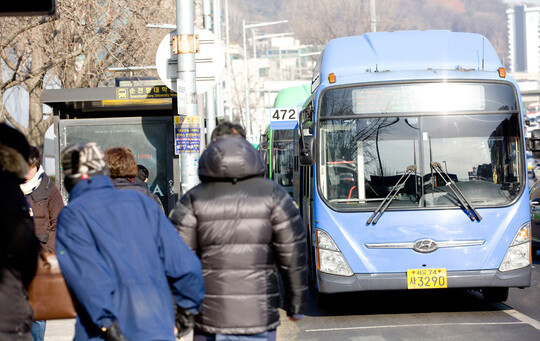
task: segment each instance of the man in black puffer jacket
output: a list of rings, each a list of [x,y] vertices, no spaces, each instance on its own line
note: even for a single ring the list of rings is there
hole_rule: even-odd
[[[170,218],[184,240],[201,259],[206,292],[201,313],[195,319],[195,340],[208,340],[218,334],[237,334],[273,340],[276,336],[276,328],[279,324],[279,312],[280,297],[278,269],[282,277],[284,288],[284,307],[290,319],[295,321],[302,316],[305,308],[307,284],[306,236],[299,212],[288,193],[276,183],[263,177],[265,170],[258,152],[241,136],[229,135],[216,138],[201,155],[198,172],[201,183],[186,193],[171,212]]]

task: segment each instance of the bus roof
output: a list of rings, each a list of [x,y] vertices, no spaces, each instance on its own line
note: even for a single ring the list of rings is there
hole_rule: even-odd
[[[329,73],[334,73],[339,83],[339,76],[377,72],[396,71],[443,70],[482,70],[495,71],[502,66],[499,57],[488,40],[481,34],[453,32],[445,30],[432,30],[428,31],[404,31],[367,33],[360,36],[354,36],[334,39],[329,42],[322,53],[314,69],[313,84],[313,90],[322,82],[327,81]]]
[[[274,108],[281,108],[296,107],[303,104],[307,98],[309,98],[311,94],[311,84],[304,84],[304,85],[292,87],[285,88],[279,91],[274,103]]]

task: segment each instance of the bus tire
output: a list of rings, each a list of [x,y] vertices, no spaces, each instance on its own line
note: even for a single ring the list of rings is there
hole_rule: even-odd
[[[508,298],[509,288],[507,287],[491,287],[489,288],[483,288],[482,290],[482,294],[485,300],[489,302],[503,302],[507,300]]]

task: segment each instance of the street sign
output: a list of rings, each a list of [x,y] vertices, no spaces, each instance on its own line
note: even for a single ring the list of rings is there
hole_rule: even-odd
[[[272,130],[279,130],[296,129],[298,126],[298,116],[299,108],[295,107],[291,107],[287,108],[271,108],[267,110],[270,116],[270,122]]]
[[[216,39],[214,34],[210,31],[202,28],[195,27],[195,33],[199,38],[199,52],[195,54],[196,72],[196,80],[197,94],[201,94],[207,92],[219,81],[225,65],[224,49],[220,41]],[[176,92],[177,62],[177,55],[172,54],[172,37],[177,35],[177,31],[175,30],[164,37],[158,48],[156,55],[156,65],[159,76],[163,83]]]
[[[170,98],[177,97],[177,93],[173,91],[166,86],[162,84],[159,86],[141,86],[119,87],[116,90],[116,99],[119,100],[147,99],[157,99]]]

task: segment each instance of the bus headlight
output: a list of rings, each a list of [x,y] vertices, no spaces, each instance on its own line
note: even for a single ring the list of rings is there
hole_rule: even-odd
[[[508,271],[526,267],[531,263],[531,254],[530,250],[531,246],[530,241],[530,222],[527,222],[519,229],[512,242],[499,268],[500,271]]]
[[[317,263],[317,267],[319,271],[331,274],[346,276],[352,276],[353,273],[343,256],[330,236],[324,231],[316,229],[316,241]]]

